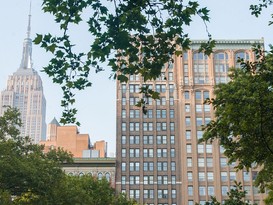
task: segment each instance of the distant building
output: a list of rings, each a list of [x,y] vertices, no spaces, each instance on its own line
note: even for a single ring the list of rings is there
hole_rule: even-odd
[[[2,106],[8,106],[15,107],[19,109],[21,113],[21,117],[23,125],[20,130],[22,136],[28,136],[32,139],[33,143],[39,143],[41,139],[45,139],[46,135],[46,125],[45,121],[46,113],[46,101],[43,92],[43,88],[42,81],[40,77],[37,72],[33,69],[32,56],[32,41],[30,37],[30,33],[31,27],[30,28],[31,15],[29,15],[29,18],[27,30],[27,36],[24,41],[23,48],[23,53],[21,63],[17,71],[11,76],[9,76],[7,83],[7,88],[1,92],[0,97],[0,115],[4,115],[3,114],[6,108]]]
[[[100,180],[103,176],[104,177],[110,182],[112,187],[115,187],[115,181],[116,159],[114,158],[75,158],[73,164],[69,164],[63,163],[62,167],[66,174],[76,176],[81,176],[86,175],[96,177]]]
[[[99,141],[96,141],[94,144],[93,148],[94,150],[98,150],[99,152],[99,157],[102,158],[107,157],[107,142],[106,142],[103,140]]]
[[[75,158],[102,158],[107,157],[107,143],[104,141],[99,141],[94,143],[94,148],[91,144],[89,134],[80,134],[78,130],[77,126],[71,125],[73,126],[61,126],[55,118],[48,124],[47,139],[44,141],[42,141],[39,143],[45,145],[45,153],[51,149],[60,147],[67,151],[71,152]]]
[[[213,107],[203,103],[206,98],[213,98],[215,85],[229,82],[228,72],[230,67],[239,67],[237,61],[238,57],[251,61],[256,60],[252,51],[252,44],[258,44],[263,46],[263,40],[218,40],[214,52],[209,56],[199,52],[199,46],[207,41],[194,40],[189,49],[179,56],[174,56],[174,62],[170,62],[160,69],[162,74],[154,81],[144,82],[142,77],[138,75],[130,75],[127,83],[117,82],[117,146],[116,189],[127,194],[131,198],[137,199],[140,204],[155,205],[193,205],[198,202],[202,204],[210,200],[210,196],[215,196],[220,202],[227,198],[227,194],[234,184],[234,180],[241,181],[243,187],[248,193],[245,199],[253,203],[262,204],[264,195],[259,193],[253,182],[258,172],[253,169],[236,172],[233,164],[229,165],[223,149],[217,142],[212,143],[198,143],[198,139],[203,135],[202,126],[210,122],[214,115]],[[138,92],[140,87],[146,85],[160,93],[160,100],[147,99],[147,113],[145,116],[140,108],[134,105],[144,96]]]

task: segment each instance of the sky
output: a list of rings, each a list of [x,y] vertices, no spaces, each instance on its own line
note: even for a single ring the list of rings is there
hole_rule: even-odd
[[[76,106],[78,110],[77,118],[81,125],[79,129],[81,134],[89,134],[92,143],[98,140],[104,140],[108,142],[108,153],[111,157],[115,153],[116,123],[116,81],[108,79],[111,73],[109,68],[105,67],[105,71],[97,74],[92,72],[90,78],[93,84],[91,87],[81,92],[76,94]],[[207,6],[210,11],[210,23],[208,23],[208,29],[214,39],[259,39],[264,38],[265,48],[268,49],[268,45],[273,42],[273,26],[267,26],[270,19],[270,9],[265,10],[262,15],[258,18],[251,15],[249,9],[249,3],[258,1],[234,0],[200,0],[199,3],[204,6]],[[21,61],[23,45],[23,41],[26,36],[30,0],[9,0],[1,2],[0,15],[0,91],[4,90],[7,82],[8,76],[13,74],[18,68]],[[45,73],[41,72],[42,68],[47,65],[52,56],[36,45],[33,45],[32,52],[32,57],[34,69],[38,71],[43,81],[44,94],[47,101],[46,122],[47,124],[55,117],[60,120],[62,110],[60,103],[62,96],[61,88],[57,85],[52,83],[52,81]],[[31,38],[34,39],[36,33],[45,34],[50,32],[55,34],[59,34],[58,25],[54,23],[54,18],[49,14],[44,14],[41,8],[42,0],[32,0],[32,4],[31,13],[32,17],[31,22]],[[74,37],[78,51],[86,51],[88,48],[88,44],[92,39],[88,33],[86,24],[82,23],[79,28],[71,28],[71,33]],[[191,27],[184,29],[188,32],[191,39],[206,39],[207,37],[205,26],[199,18],[195,18]]]

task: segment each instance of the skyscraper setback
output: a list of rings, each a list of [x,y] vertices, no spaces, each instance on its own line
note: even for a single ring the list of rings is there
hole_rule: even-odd
[[[224,150],[216,143],[198,143],[198,139],[203,135],[202,126],[208,123],[213,117],[214,112],[212,106],[203,103],[206,98],[212,98],[215,85],[229,82],[228,72],[230,67],[240,67],[237,62],[238,57],[251,61],[256,60],[251,49],[253,44],[263,45],[263,40],[218,40],[213,54],[207,56],[198,52],[200,45],[206,41],[193,40],[189,49],[180,56],[174,56],[174,61],[163,67],[161,76],[154,81],[144,82],[139,75],[130,75],[128,84],[117,82],[117,160],[116,187],[119,191],[124,192],[131,198],[137,199],[141,204],[154,205],[192,205],[196,203],[203,203],[210,200],[210,196],[215,196],[220,202],[227,198],[227,193],[234,184],[234,180],[241,181],[244,189],[248,192],[246,199],[253,203],[261,204],[264,196],[258,193],[258,189],[252,183],[258,173],[254,170],[235,172],[234,164],[228,165],[228,159],[223,155]],[[147,106],[147,113],[145,116],[135,104],[143,95],[139,93],[139,87],[146,85],[160,93],[160,100],[149,100]]]
[[[27,36],[24,41],[23,48],[22,58],[21,63],[19,67],[16,72],[12,75],[8,77],[7,88],[1,92],[0,103],[0,115],[4,115],[3,114],[6,108],[2,106],[8,106],[15,107],[19,109],[21,113],[21,117],[23,125],[20,130],[22,136],[28,136],[32,139],[33,143],[39,143],[40,140],[46,138],[46,125],[45,121],[46,111],[46,101],[43,92],[43,88],[42,81],[40,77],[37,72],[33,69],[32,56],[32,41],[30,37],[31,25],[31,15],[29,14],[27,30]]]

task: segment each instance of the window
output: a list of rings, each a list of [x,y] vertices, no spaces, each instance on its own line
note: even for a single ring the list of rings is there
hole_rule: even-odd
[[[170,117],[171,119],[174,118],[174,110],[172,109],[168,112],[170,112]]]
[[[188,181],[192,181],[193,180],[193,176],[192,172],[187,172],[187,175]]]
[[[238,60],[241,59],[245,60],[249,60],[249,54],[245,52],[239,52],[235,54],[235,64],[237,68],[240,68],[241,66],[239,62],[238,64]]]
[[[246,195],[250,195],[251,194],[251,190],[250,186],[244,186],[244,191],[246,191]]]
[[[176,177],[177,176],[173,175],[171,177],[171,184],[176,184]]]
[[[130,97],[129,100],[130,101],[129,104],[134,106],[135,105],[136,105],[139,100],[137,97]]]
[[[130,144],[139,144],[140,140],[139,136],[130,136],[130,142],[129,140]]]
[[[192,158],[187,158],[187,167],[192,167]]]
[[[157,184],[161,185],[162,184],[166,184],[164,185],[168,184],[168,178],[165,174],[164,176],[157,176]]]
[[[206,153],[212,153],[212,144],[206,144]]]
[[[174,131],[175,129],[175,123],[174,122],[170,122],[170,131]]]
[[[150,185],[154,184],[154,177],[153,176],[149,176],[145,175],[147,176],[143,176],[143,182],[145,185],[150,184]]]
[[[187,85],[189,84],[189,78],[190,77],[186,76],[184,78],[184,84]]]
[[[141,163],[137,162],[130,162],[129,166],[130,164],[130,171],[139,171],[139,164]]]
[[[198,153],[204,153],[204,144],[199,144],[197,145],[198,149]]]
[[[202,113],[202,105],[200,104],[196,104],[196,112],[200,113],[201,111]]]
[[[168,167],[167,162],[157,162],[157,170],[160,171],[167,171]]]
[[[230,172],[230,181],[236,181],[236,172]]]
[[[126,123],[124,122],[122,122],[122,131],[126,131]]]
[[[121,144],[126,144],[126,136],[121,136]]]
[[[143,117],[146,118],[153,118],[153,110],[149,109],[148,109],[146,114],[143,114]]]
[[[203,131],[199,130],[197,132],[197,139],[201,139],[203,136]]]
[[[171,171],[175,171],[176,169],[176,163],[175,162],[171,162]],[[167,171],[166,169],[165,171]]]
[[[185,104],[185,112],[190,112],[190,104]]]
[[[167,157],[167,149],[157,149],[157,157],[161,158],[162,157]]]
[[[224,196],[226,196],[228,191],[228,186],[222,186],[221,189],[223,197]]]
[[[204,106],[204,111],[206,112],[210,112],[210,105],[206,104]]]
[[[122,112],[122,117],[123,119],[126,118],[126,110],[123,109]]]
[[[156,78],[156,80],[166,80],[165,73],[166,72],[161,72],[161,75]],[[164,70],[165,67],[161,68]]]
[[[196,91],[195,94],[195,99],[197,100],[201,100],[201,91]]]
[[[212,186],[208,186],[207,190],[208,188],[208,194],[209,196],[213,196],[214,194],[214,187]]]
[[[204,172],[200,172],[199,171],[198,176],[199,181],[205,181],[205,173]]]
[[[156,126],[157,124],[157,131],[166,131],[167,129],[167,123],[165,122],[157,122]]]
[[[126,171],[126,163],[124,162],[122,162],[121,166],[121,170],[124,171]]]
[[[173,80],[173,72],[169,72],[168,74],[168,78],[170,78],[167,80],[171,80],[169,81]]]
[[[153,157],[153,149],[143,149],[143,157]]]
[[[175,199],[176,197],[176,190],[173,189],[172,192],[172,198]]]
[[[144,162],[143,165],[143,171],[153,171],[154,169],[153,162]]]
[[[158,198],[168,198],[168,190],[158,190]]]
[[[174,98],[172,97],[170,97],[169,100],[170,105],[174,105]]]
[[[202,119],[203,118],[197,117],[196,120],[196,126],[201,126],[203,124]]]
[[[136,84],[130,84],[129,87],[129,92],[132,93],[139,93],[139,85],[138,84],[134,85]]]
[[[157,144],[167,144],[167,137],[165,134],[164,136],[158,135],[157,138]]]
[[[143,131],[153,131],[153,123],[151,122],[143,122]]]
[[[170,93],[174,92],[174,85],[173,84],[169,84],[169,92],[172,92]]]
[[[138,176],[131,176],[129,177],[130,181],[129,183],[132,185],[137,184],[139,184],[139,181],[140,177]]]
[[[172,135],[170,137],[170,142],[171,144],[175,144],[175,137],[176,136]]]
[[[194,205],[194,202],[191,200],[189,200],[188,203],[188,205]]]
[[[130,149],[129,151],[130,157],[137,158],[139,157],[139,149]]]
[[[227,176],[227,172],[221,172],[221,181],[225,182],[226,180],[227,182],[228,177]]]
[[[214,180],[214,176],[213,172],[207,172],[207,180],[209,181],[213,181]]]
[[[208,156],[206,160],[207,162],[207,167],[213,167],[213,159],[209,157]]]
[[[175,149],[173,148],[171,149],[170,150],[170,154],[172,158],[175,157]],[[166,154],[167,156],[167,153]]]
[[[144,188],[143,193],[144,200],[145,199],[149,198],[153,199],[154,197],[154,190],[148,189],[150,190],[145,190]]]
[[[209,124],[211,120],[211,118],[209,117],[205,117],[205,125]]]
[[[131,108],[130,113],[130,118],[139,118],[140,114],[140,111],[138,110],[132,110]]]
[[[184,52],[182,56],[183,56],[183,60],[186,61],[188,60],[188,53],[186,52]]]
[[[126,93],[126,84],[122,84],[122,93]]]
[[[206,187],[202,186],[199,186],[199,195],[201,196],[205,196],[206,194]]]
[[[101,180],[103,176],[102,173],[98,173],[98,180]]]
[[[193,196],[193,186],[188,186],[188,194],[189,196]]]
[[[130,124],[130,131],[139,131],[139,123],[137,122],[130,122],[129,126]]]
[[[166,110],[165,109],[163,110],[157,109],[156,112],[156,116],[159,120],[161,118],[165,119],[166,117]]]
[[[186,117],[185,120],[185,122],[186,126],[190,126],[191,122],[190,124],[190,117]]]
[[[124,185],[126,184],[126,176],[122,176],[121,179],[121,184]]]
[[[244,181],[250,181],[250,177],[249,172],[244,171],[243,173],[243,177]]]
[[[135,199],[133,198],[138,199],[140,195],[140,191],[138,190],[129,190],[130,198]]]
[[[227,165],[227,158],[225,158],[221,157],[220,159],[220,163],[221,167],[226,167]]]
[[[192,151],[191,144],[187,144],[186,147],[187,154],[188,153],[192,153]]]
[[[156,92],[160,92],[165,93],[166,91],[166,85],[158,84],[156,86],[156,90],[155,88]]]
[[[189,91],[185,91],[184,94],[184,98],[186,99],[190,99]]]
[[[205,165],[204,158],[198,158],[198,167],[204,167]]]
[[[186,139],[186,140],[190,140],[191,138],[191,131],[190,130],[186,130],[186,135],[185,133]]]
[[[221,154],[225,152],[225,148],[222,146],[220,146],[220,152]]]
[[[126,149],[122,149],[121,152],[122,150],[121,155],[123,158],[126,157]]]
[[[204,91],[203,94],[203,99],[206,100],[208,98],[210,98],[209,93],[209,91]]]
[[[153,136],[148,136],[144,135],[143,138],[143,144],[153,144]]]

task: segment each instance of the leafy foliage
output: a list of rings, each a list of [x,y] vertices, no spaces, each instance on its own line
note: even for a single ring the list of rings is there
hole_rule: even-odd
[[[272,184],[273,172],[273,132],[272,128],[273,106],[273,94],[272,90],[273,68],[273,49],[271,46],[271,50],[266,56],[262,48],[255,48],[254,51],[256,55],[256,61],[252,62],[240,60],[241,64],[241,68],[232,70],[230,74],[231,81],[226,84],[220,84],[215,87],[215,99],[207,100],[207,103],[211,103],[215,110],[215,115],[216,119],[206,126],[204,135],[202,141],[218,139],[220,144],[226,149],[225,153],[231,162],[238,161],[237,169],[250,168],[254,166],[259,166],[261,170],[256,180],[256,185],[260,185],[262,190],[268,185]]]
[[[69,205],[92,204],[96,205],[115,204],[133,205],[136,202],[128,200],[125,196],[121,195],[116,196],[115,191],[105,179],[99,181],[91,177],[69,177],[63,172],[61,166],[63,162],[72,163],[72,155],[60,149],[51,150],[47,153],[43,153],[43,146],[32,144],[29,139],[20,137],[18,127],[21,125],[20,114],[17,109],[8,108],[4,115],[0,119],[0,195],[0,205],[62,205],[64,204]]]
[[[190,44],[188,34],[184,32],[184,26],[190,26],[193,17],[197,15],[205,22],[209,21],[209,11],[206,7],[202,8],[197,1],[169,0],[144,0],[140,1],[130,0],[125,1],[109,0],[43,0],[43,8],[44,12],[49,12],[55,16],[55,20],[60,26],[60,30],[63,31],[63,35],[58,37],[48,34],[44,35],[38,34],[34,42],[55,56],[49,61],[49,65],[43,69],[52,78],[54,83],[60,84],[64,94],[61,104],[65,109],[61,121],[63,123],[72,123],[76,122],[75,114],[77,113],[77,109],[71,107],[75,101],[75,90],[81,90],[92,85],[88,78],[91,69],[93,68],[97,72],[102,71],[102,63],[107,62],[113,72],[112,77],[122,82],[128,82],[128,75],[139,74],[143,77],[144,81],[152,80],[160,75],[162,66],[169,62],[173,62],[172,55],[181,55],[183,50],[188,49]],[[70,25],[77,25],[83,21],[82,14],[87,11],[90,12],[87,22],[91,36],[90,50],[86,52],[78,53],[74,51],[75,46],[71,40],[69,33],[69,29]],[[215,42],[208,32],[209,41],[201,47],[209,54]],[[158,98],[158,94],[147,93],[145,88],[140,91],[154,99]],[[145,99],[138,104],[145,110]]]

